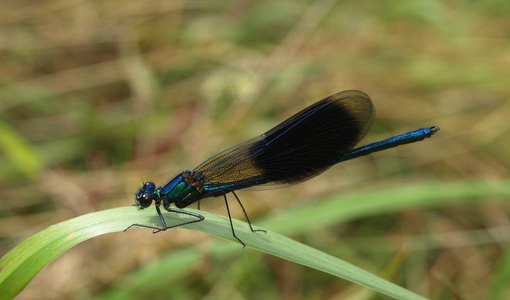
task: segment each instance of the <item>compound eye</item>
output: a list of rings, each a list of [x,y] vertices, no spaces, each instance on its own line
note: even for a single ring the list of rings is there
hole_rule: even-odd
[[[139,204],[142,208],[146,208],[150,206],[152,203],[152,195],[148,193],[145,193],[141,195],[141,198],[140,196],[138,200],[137,198]]]
[[[143,188],[144,190],[149,191],[149,190],[151,191],[155,189],[155,184],[151,182],[148,182],[144,183],[142,190]]]

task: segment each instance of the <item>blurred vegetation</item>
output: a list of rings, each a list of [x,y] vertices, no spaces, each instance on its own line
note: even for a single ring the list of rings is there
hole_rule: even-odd
[[[182,170],[192,168],[216,152],[262,132],[315,101],[344,89],[360,89],[371,96],[377,111],[376,124],[362,144],[421,127],[439,125],[442,130],[430,140],[390,150],[336,166],[323,175],[295,187],[275,191],[238,193],[255,224],[262,218],[271,219],[294,207],[309,204],[324,196],[427,182],[438,184],[469,181],[497,184],[509,178],[510,168],[510,54],[510,3],[495,1],[363,1],[303,0],[293,1],[46,1],[0,1],[0,235],[2,255],[34,233],[58,222],[89,212],[131,204],[142,178],[162,184]],[[475,202],[428,209],[416,208],[307,228],[291,237],[381,275],[413,291],[435,299],[508,298],[510,207],[507,200],[482,191]],[[167,279],[163,273],[144,293],[152,298],[253,298],[276,299],[374,297],[361,288],[322,273],[248,249],[236,251],[227,257],[216,257],[209,250],[222,241],[202,234],[181,230],[155,235],[143,230],[103,236],[73,248],[44,269],[18,297],[63,299],[110,295],[111,288],[136,274],[144,277],[150,271],[143,267],[157,265],[172,255],[176,261],[185,261],[191,253],[199,253],[200,262],[179,276],[169,265]],[[221,212],[213,199],[203,208]]]

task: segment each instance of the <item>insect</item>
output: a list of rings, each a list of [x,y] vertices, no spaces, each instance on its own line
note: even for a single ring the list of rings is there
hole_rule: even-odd
[[[346,90],[330,96],[315,103],[299,112],[268,131],[225,150],[211,157],[192,170],[183,171],[164,186],[158,188],[153,182],[145,182],[136,197],[136,205],[141,209],[149,207],[153,201],[161,223],[161,227],[138,224],[134,224],[125,229],[140,227],[154,229],[154,233],[175,227],[202,221],[204,217],[197,213],[182,209],[207,197],[223,197],[225,202],[233,236],[244,246],[243,241],[236,236],[226,195],[231,193],[240,205],[252,232],[261,231],[253,229],[245,209],[236,194],[236,190],[249,189],[262,189],[284,187],[307,180],[320,174],[337,163],[401,145],[423,140],[438,132],[439,127],[435,126],[420,129],[353,149],[372,126],[375,114],[373,105],[368,95],[358,90]],[[168,226],[160,210],[161,203],[165,210],[185,216],[184,221]]]

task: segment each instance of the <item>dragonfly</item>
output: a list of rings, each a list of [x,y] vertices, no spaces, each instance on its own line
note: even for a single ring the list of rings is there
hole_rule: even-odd
[[[229,148],[214,155],[200,164],[194,169],[181,172],[164,186],[158,187],[152,182],[145,182],[136,195],[135,204],[139,209],[148,208],[154,202],[161,227],[142,224],[133,224],[125,230],[135,227],[150,228],[155,233],[176,227],[203,221],[205,217],[200,214],[183,209],[206,198],[213,197],[223,197],[231,227],[232,234],[244,247],[245,243],[236,235],[226,194],[232,194],[239,204],[252,232],[266,232],[260,229],[254,229],[243,205],[236,193],[239,190],[263,190],[290,186],[310,179],[322,173],[335,164],[394,147],[424,140],[439,131],[439,127],[433,126],[419,129],[356,148],[355,147],[371,128],[375,117],[375,109],[369,96],[362,91],[354,90],[346,90],[327,97],[307,107],[268,131]],[[184,216],[183,221],[168,226],[160,210],[161,204],[166,211]]]

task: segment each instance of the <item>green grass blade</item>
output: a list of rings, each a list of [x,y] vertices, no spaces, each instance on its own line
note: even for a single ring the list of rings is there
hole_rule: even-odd
[[[54,225],[31,237],[3,257],[0,263],[0,289],[2,293],[0,298],[11,298],[18,294],[41,269],[58,256],[73,246],[88,239],[103,234],[121,231],[134,222],[145,224],[154,222],[155,214],[152,209],[140,211],[133,207],[124,207],[97,212],[85,215]],[[368,287],[385,294],[402,299],[423,299],[413,293],[341,260],[315,249],[272,232],[265,234],[255,234],[250,231],[246,223],[234,220],[236,232],[248,246],[279,257],[329,273],[334,275]],[[200,231],[226,239],[233,240],[230,228],[224,216],[201,212],[206,217],[206,221],[186,226],[187,228]],[[169,213],[165,213],[165,218],[170,221],[180,217]]]
[[[33,177],[39,174],[42,170],[43,166],[33,146],[18,132],[0,117],[0,152],[4,153],[8,159],[4,164],[12,164],[18,172],[28,177]]]
[[[258,220],[254,223],[267,229],[276,231],[281,234],[290,235],[297,233],[313,231],[324,227],[359,218],[398,211],[411,208],[415,209],[434,208],[459,204],[483,202],[488,198],[499,199],[504,201],[510,197],[510,181],[506,180],[491,181],[481,180],[472,180],[446,183],[440,182],[431,182],[402,186],[397,186],[332,195],[307,204],[297,206],[288,209],[277,215],[271,216],[264,220]],[[194,247],[189,247],[160,256],[156,261],[143,268],[134,271],[119,282],[115,286],[95,297],[99,299],[135,299],[143,297],[155,290],[165,289],[168,282],[182,278],[195,270],[202,258],[202,254]],[[217,243],[209,249],[211,255],[218,259],[225,258],[237,250],[237,245],[230,243]],[[160,281],[163,276],[169,281]],[[186,260],[186,264],[181,263]]]
[[[510,295],[510,290],[509,286],[510,282],[510,242],[508,242],[505,249],[501,259],[496,269],[488,299],[494,299],[492,300],[503,299],[507,299]]]
[[[471,180],[446,183],[438,182],[430,182],[365,190],[342,194],[335,194],[305,205],[288,209],[285,213],[273,216],[256,224],[271,229],[277,229],[279,233],[290,234],[304,230],[320,227],[364,217],[394,212],[405,209],[432,208],[458,204],[464,204],[474,202],[485,201],[489,197],[510,197],[510,180],[489,181],[485,180]]]
[[[507,181],[488,182],[462,182],[446,184],[424,184],[390,188],[381,190],[360,192],[327,198],[310,205],[291,210],[281,216],[261,222],[267,228],[276,228],[280,232],[287,234],[306,228],[311,229],[313,224],[318,227],[337,222],[363,216],[385,213],[407,208],[432,207],[469,202],[481,197],[506,197],[510,195],[510,186]],[[158,220],[153,208],[140,211],[133,207],[123,207],[84,215],[52,226],[31,237],[0,259],[0,298],[11,298],[18,294],[43,267],[68,249],[88,239],[103,234],[121,231],[133,223],[149,224]],[[380,292],[397,298],[418,299],[417,295],[343,261],[275,233],[259,234],[251,233],[246,223],[234,220],[236,232],[248,246],[334,275],[368,287]],[[225,217],[201,211],[207,221],[186,226],[188,229],[197,230],[226,239],[234,240]],[[172,269],[177,277],[187,270],[193,269],[193,264],[200,258],[200,254],[187,251],[188,255],[187,263]],[[241,247],[239,244],[229,244],[212,248],[213,254],[229,252],[227,248]],[[165,212],[165,218],[170,221],[179,217]],[[292,227],[285,226],[290,219],[296,221]],[[172,257],[168,257],[168,261],[176,261]]]

